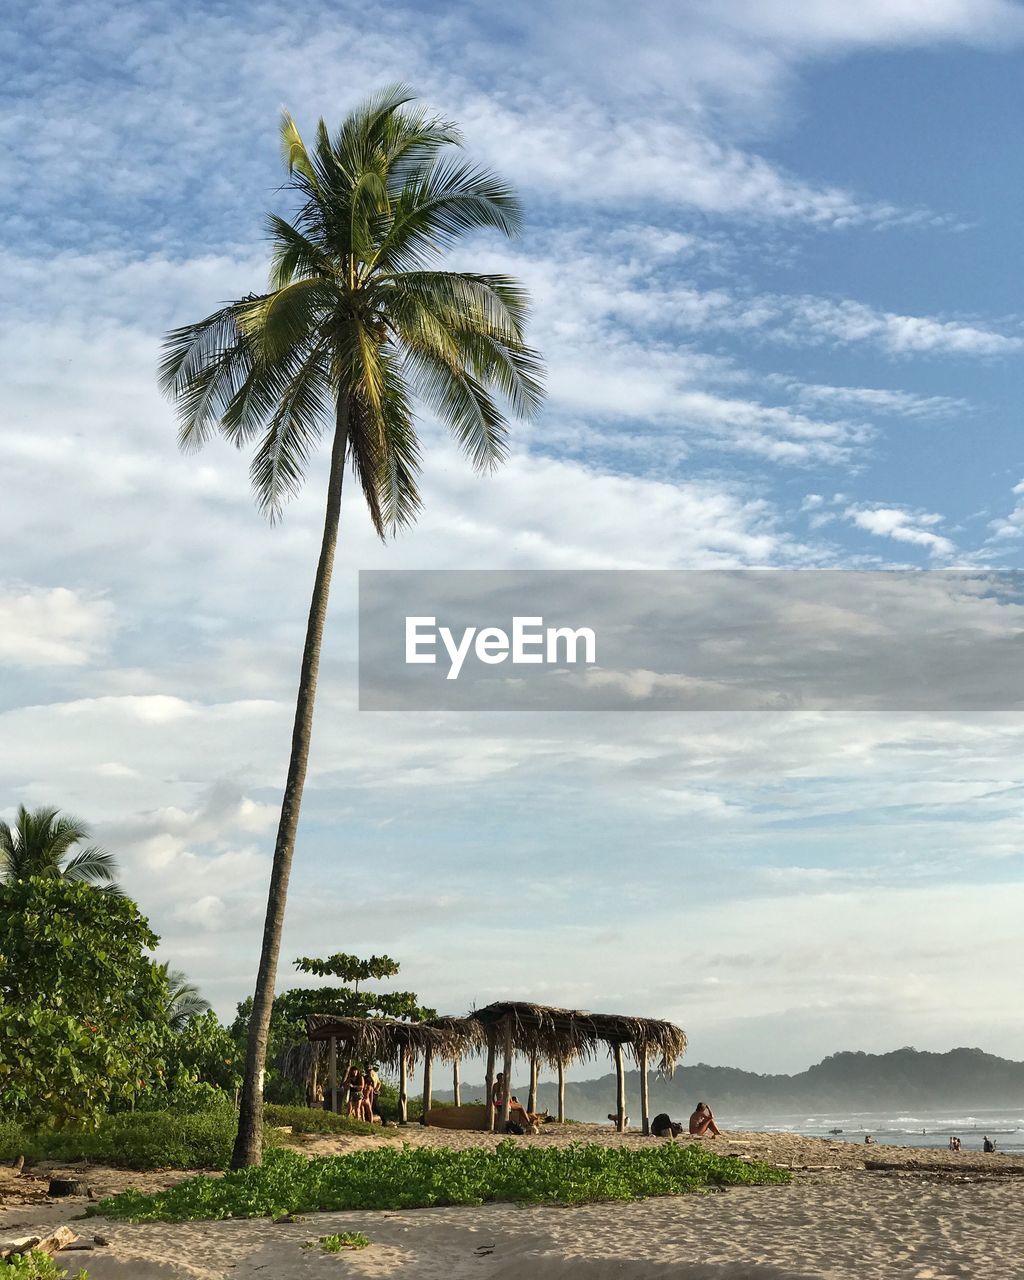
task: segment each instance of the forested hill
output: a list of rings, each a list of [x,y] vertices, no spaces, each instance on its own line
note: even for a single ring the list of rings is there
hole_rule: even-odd
[[[977,1049],[961,1048],[938,1054],[906,1048],[880,1055],[860,1052],[840,1052],[796,1075],[763,1075],[732,1068],[698,1064],[680,1067],[670,1081],[651,1076],[651,1113],[688,1114],[698,1100],[707,1100],[720,1115],[767,1115],[797,1111],[881,1111],[929,1106],[971,1108],[1024,1106],[1024,1063],[1003,1059]],[[579,1120],[604,1120],[614,1104],[615,1090],[614,1076],[610,1073],[598,1079],[566,1083],[566,1114]],[[632,1117],[639,1117],[639,1092],[637,1072],[627,1072],[627,1109]],[[538,1105],[555,1110],[555,1085],[541,1084]],[[464,1086],[464,1100],[482,1097],[482,1087]],[[525,1100],[526,1086],[516,1078],[516,1093]]]

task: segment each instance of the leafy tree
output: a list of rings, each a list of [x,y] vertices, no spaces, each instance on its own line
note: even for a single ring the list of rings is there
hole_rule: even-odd
[[[112,855],[98,846],[90,844],[74,853],[75,847],[90,839],[90,828],[79,819],[53,808],[41,807],[31,811],[19,805],[14,827],[0,820],[0,882],[23,880],[35,876],[52,877],[102,887],[111,892],[119,892],[115,882],[118,866]]]
[[[200,995],[197,987],[179,970],[172,970],[165,964],[159,967],[165,978],[167,985],[167,1001],[165,1011],[166,1023],[173,1032],[181,1033],[195,1020],[208,1013],[212,1006]]]
[[[518,201],[507,183],[458,157],[461,136],[455,124],[412,107],[409,92],[391,87],[354,111],[333,137],[320,120],[314,147],[308,149],[290,115],[283,118],[281,135],[290,188],[299,202],[293,220],[271,214],[272,268],[268,291],[233,301],[204,319],[169,333],[160,381],[179,409],[181,446],[198,449],[216,430],[239,446],[256,443],[250,472],[259,505],[273,517],[300,487],[311,455],[323,434],[332,438],[323,534],[304,643],[291,749],[273,861],[264,934],[250,1026],[234,1166],[258,1163],[262,1144],[261,1093],[288,884],[308,760],[320,654],[337,540],[345,463],[350,462],[378,534],[412,523],[421,504],[416,480],[421,458],[413,410],[417,397],[438,415],[479,469],[491,469],[506,456],[507,413],[528,417],[542,400],[541,361],[524,341],[527,294],[509,277],[433,269],[440,255],[467,233],[486,227],[512,237],[521,225]]]
[[[0,1113],[28,1123],[60,1126],[75,1121],[94,1121],[117,1100],[127,1101],[160,1078],[167,980],[146,954],[158,941],[134,902],[124,896],[98,892],[87,884],[49,876],[17,880],[0,886]]]
[[[336,953],[325,959],[302,957],[295,960],[294,965],[299,971],[309,973],[319,977],[334,976],[358,990],[360,982],[372,979],[380,980],[394,976],[399,972],[399,964],[387,956],[372,956],[364,960],[348,953]]]
[[[241,1083],[241,1056],[237,1042],[229,1029],[221,1025],[213,1011],[208,1008],[206,1012],[191,1017],[180,1030],[170,1035],[164,1049],[166,1095],[154,1097],[154,1104],[181,1112],[199,1111],[234,1098],[234,1093]]]
[[[319,976],[337,976],[345,985],[289,989],[275,996],[270,1027],[266,1092],[268,1100],[285,1102],[299,1099],[300,1093],[294,1084],[284,1079],[278,1067],[288,1049],[306,1040],[305,1017],[315,1014],[365,1018],[380,1016],[422,1021],[437,1016],[435,1010],[421,1006],[416,993],[405,991],[359,991],[359,983],[370,978],[381,979],[398,975],[400,964],[386,956],[372,956],[365,960],[340,953],[325,959],[301,958],[294,962],[297,969]],[[247,1037],[253,1001],[249,998],[239,1004],[231,1031],[241,1045]]]

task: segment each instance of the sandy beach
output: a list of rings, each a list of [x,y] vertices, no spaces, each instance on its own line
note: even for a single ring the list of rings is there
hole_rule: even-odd
[[[1024,1246],[1021,1198],[1024,1191],[1024,1159],[874,1145],[869,1148],[788,1134],[730,1133],[715,1142],[715,1150],[741,1157],[766,1159],[794,1170],[791,1186],[735,1188],[710,1194],[578,1207],[493,1205],[392,1212],[327,1213],[277,1225],[265,1220],[180,1224],[121,1224],[97,1218],[72,1223],[87,1242],[97,1233],[110,1243],[85,1253],[63,1253],[60,1259],[73,1277],[81,1265],[92,1280],[223,1280],[227,1277],[293,1280],[308,1277],[396,1277],[400,1280],[556,1280],[677,1277],[681,1280],[792,1280],[804,1277],[912,1277],[919,1280],[985,1275],[993,1280],[1019,1280]],[[84,1211],[87,1200],[47,1201],[45,1180],[55,1167],[33,1166],[20,1177],[0,1173],[0,1236],[7,1238],[72,1219]],[[75,1170],[97,1197],[130,1185],[153,1190],[186,1177],[181,1172],[140,1174],[92,1166]],[[516,1142],[546,1144],[596,1140],[612,1145],[650,1142],[635,1134],[618,1135],[598,1126],[571,1125]],[[409,1143],[463,1147],[495,1142],[491,1135],[413,1128],[402,1135]],[[328,1255],[301,1245],[336,1231],[363,1231],[372,1244],[362,1252]],[[341,1154],[394,1138],[314,1138],[295,1144],[312,1154]]]

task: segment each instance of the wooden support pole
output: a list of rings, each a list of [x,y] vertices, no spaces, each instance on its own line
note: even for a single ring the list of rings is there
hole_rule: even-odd
[[[614,1046],[614,1056],[616,1076],[616,1127],[618,1132],[625,1132],[626,1124],[624,1066],[622,1045],[617,1042]]]
[[[408,1096],[407,1092],[408,1082],[408,1049],[403,1046],[400,1051],[399,1065],[400,1067],[398,1109],[398,1124],[407,1124],[408,1112]]]
[[[500,1132],[504,1133],[510,1117],[510,1106],[512,1081],[513,1047],[512,1014],[508,1014],[505,1019],[504,1040],[504,1078],[503,1103],[500,1121]]]
[[[486,1126],[488,1131],[494,1132],[495,1126],[495,1110],[493,1100],[493,1088],[494,1084],[496,1051],[495,1042],[495,1036],[493,1028],[488,1028],[488,1049],[485,1082],[486,1097],[485,1101],[486,1107]]]
[[[329,1041],[329,1078],[330,1110],[334,1113],[338,1112],[337,1056],[337,1039],[333,1034]]]
[[[530,1080],[527,1110],[531,1114],[536,1112],[537,1108],[538,1076],[538,1058],[536,1050],[531,1054],[530,1067]]]
[[[638,1063],[640,1080],[640,1092],[642,1134],[649,1137],[650,1129],[647,1051],[645,1047],[640,1050]]]
[[[423,1078],[423,1093],[422,1114],[423,1118],[431,1110],[432,1102],[432,1049],[428,1046],[425,1050],[424,1055]]]
[[[565,1123],[565,1063],[560,1057],[557,1064],[558,1078],[557,1118],[559,1123]]]
[[[453,1060],[453,1105],[457,1107],[461,1106],[460,1058],[456,1055]]]

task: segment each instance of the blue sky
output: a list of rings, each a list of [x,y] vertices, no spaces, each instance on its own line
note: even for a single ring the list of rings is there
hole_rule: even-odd
[[[347,508],[285,953],[386,949],[424,998],[454,1012],[505,994],[673,1016],[689,1030],[695,1058],[762,1069],[795,1069],[836,1048],[971,1043],[1024,1058],[1024,1034],[1008,1020],[1022,906],[1019,725],[997,717],[961,723],[905,717],[361,716],[354,709],[355,571],[359,568],[1019,567],[1024,520],[1019,394],[1021,360],[1019,137],[1024,9],[1005,0],[900,0],[694,3],[357,6],[270,2],[251,5],[41,3],[6,16],[15,55],[2,92],[6,285],[0,591],[0,809],[50,801],[92,819],[163,938],[167,958],[191,972],[225,1014],[250,988],[324,478],[321,464],[279,528],[268,529],[250,502],[244,461],[225,447],[182,459],[153,375],[161,332],[264,282],[263,211],[282,205],[275,125],[284,105],[307,131],[387,81],[402,80],[463,124],[469,149],[520,187],[529,229],[515,246],[481,238],[459,260],[519,273],[535,294],[534,334],[550,365],[550,403],[497,476],[479,481],[426,418],[425,512],[415,530],[380,548],[356,504]]]

